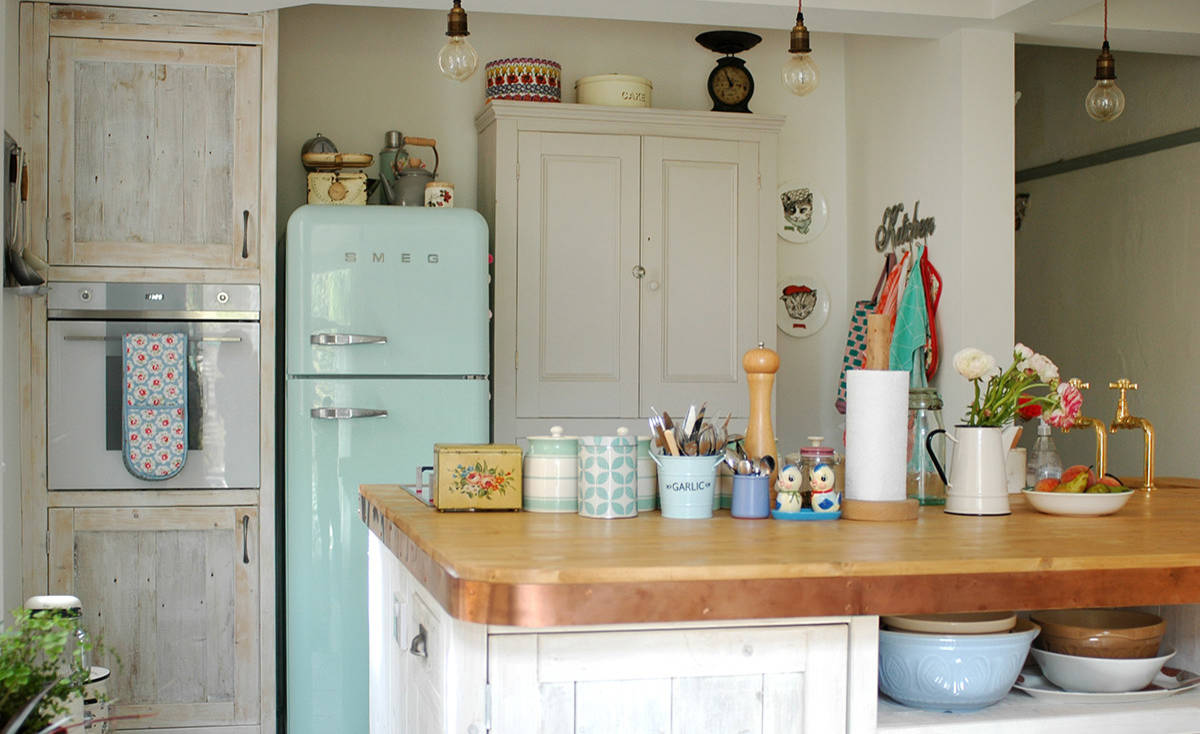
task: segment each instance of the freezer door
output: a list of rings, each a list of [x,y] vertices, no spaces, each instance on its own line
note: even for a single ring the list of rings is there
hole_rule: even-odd
[[[310,205],[299,208],[288,221],[286,249],[286,362],[288,375],[481,375],[489,372],[487,228],[481,216],[472,210],[381,206],[355,207]]]
[[[485,443],[488,439],[488,382],[477,380],[356,379],[344,380],[291,379],[287,385],[284,486],[287,682],[287,731],[291,734],[368,731],[368,651],[367,528],[358,516],[359,484],[412,482],[418,465],[432,464],[434,442]]]

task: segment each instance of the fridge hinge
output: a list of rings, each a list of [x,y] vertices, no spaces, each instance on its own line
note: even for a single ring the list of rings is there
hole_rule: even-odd
[[[487,381],[490,377],[487,375],[465,375],[464,378],[465,380],[480,381]]]

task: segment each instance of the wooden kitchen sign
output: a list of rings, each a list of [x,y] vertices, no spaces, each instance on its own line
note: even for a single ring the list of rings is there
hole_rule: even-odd
[[[886,208],[883,213],[882,220],[875,233],[875,244],[877,251],[884,252],[890,245],[893,249],[909,247],[914,241],[928,238],[935,231],[935,221],[933,217],[923,219],[919,218],[919,200],[915,202],[911,220],[908,214],[901,215],[904,211],[904,205],[900,203]]]

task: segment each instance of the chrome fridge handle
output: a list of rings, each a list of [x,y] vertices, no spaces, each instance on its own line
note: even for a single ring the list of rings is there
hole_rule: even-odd
[[[387,343],[388,339],[386,336],[378,335],[344,334],[338,334],[320,333],[310,335],[310,342],[315,345],[332,346],[343,346],[361,344]]]
[[[312,408],[310,412],[311,417],[317,419],[330,419],[335,420],[365,418],[376,417],[388,417],[388,411],[383,409],[343,408],[334,407],[326,408]]]

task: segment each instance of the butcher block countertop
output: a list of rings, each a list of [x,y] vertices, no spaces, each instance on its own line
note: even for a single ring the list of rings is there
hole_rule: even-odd
[[[574,514],[502,513],[440,513],[420,503],[398,485],[362,485],[361,514],[368,525],[453,617],[470,622],[528,627],[680,621],[1193,603],[1200,603],[1200,490],[1161,489],[1149,496],[1138,492],[1118,514],[1094,518],[1052,516],[1035,512],[1021,496],[1012,496],[1010,516],[969,517],[945,515],[940,508],[922,508],[916,521],[881,523],[848,521],[802,522],[734,519],[721,510],[710,520],[669,520],[654,512],[623,520],[586,519]]]

